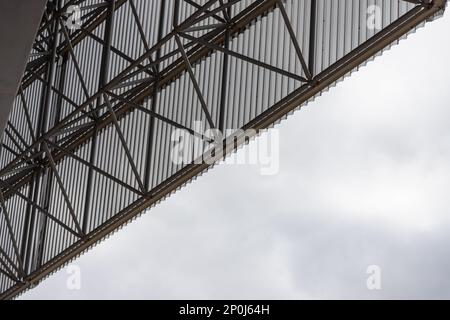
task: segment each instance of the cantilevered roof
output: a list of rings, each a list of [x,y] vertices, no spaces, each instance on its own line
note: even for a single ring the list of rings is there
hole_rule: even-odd
[[[114,0],[65,1],[51,0],[43,18],[5,131],[0,159],[0,298],[11,298],[37,284],[49,275],[208,169],[220,156],[209,149],[201,150],[208,161],[176,163],[171,157],[174,131],[183,130],[189,137],[204,139],[202,145],[208,145],[209,139],[199,132],[198,123],[205,128],[231,132],[221,144],[228,153],[247,140],[240,129],[255,129],[254,133],[270,127],[320,94],[423,24],[442,14],[447,1],[361,0]],[[78,18],[77,23],[64,17]]]

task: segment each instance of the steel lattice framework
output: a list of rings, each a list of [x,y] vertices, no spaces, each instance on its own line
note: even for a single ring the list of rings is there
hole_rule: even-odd
[[[2,141],[0,160],[0,298],[11,298],[31,287],[99,241],[206,170],[211,162],[175,164],[170,161],[171,135],[175,129],[182,129],[194,136],[209,140],[192,125],[198,119],[208,128],[265,129],[324,91],[369,59],[389,46],[418,26],[442,13],[447,2],[443,0],[167,0],[68,0],[49,0]],[[375,4],[381,13],[381,28],[373,30],[367,27],[367,9]],[[236,135],[221,142],[228,154],[249,137]],[[69,28],[71,6],[79,6],[82,14],[81,23],[76,29]],[[207,153],[208,157],[219,160],[222,155]]]

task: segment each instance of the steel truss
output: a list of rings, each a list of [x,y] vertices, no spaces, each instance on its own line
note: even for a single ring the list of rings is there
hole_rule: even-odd
[[[166,0],[161,0],[160,17],[171,17],[171,31],[164,34],[163,29],[167,21],[159,20],[156,44],[150,44],[134,0],[111,0],[94,4],[90,1],[76,0],[65,1],[49,0],[17,98],[26,124],[25,129],[19,129],[10,120],[5,131],[1,152],[10,154],[11,158],[0,170],[0,203],[5,229],[8,248],[0,246],[0,273],[11,282],[2,288],[1,298],[11,298],[40,282],[44,278],[146,209],[150,207],[211,166],[206,163],[186,165],[157,186],[151,184],[152,147],[147,145],[144,169],[139,166],[129,145],[137,143],[126,138],[127,122],[122,120],[134,112],[150,118],[148,136],[137,144],[152,144],[155,133],[154,123],[158,121],[168,126],[185,130],[191,134],[206,139],[201,133],[173,118],[156,111],[157,95],[185,74],[189,77],[202,110],[202,118],[208,127],[223,130],[225,126],[226,92],[230,83],[227,72],[221,72],[221,86],[219,92],[219,113],[213,116],[195,71],[195,66],[216,52],[222,54],[222,69],[227,71],[231,59],[239,60],[298,82],[298,87],[272,106],[241,127],[263,130],[313,97],[418,25],[444,9],[446,0],[406,1],[417,5],[393,23],[325,69],[318,71],[315,67],[314,54],[316,39],[317,9],[316,0],[311,0],[308,52],[303,52],[283,0],[245,1],[249,4],[237,13],[232,8],[244,0],[212,0],[206,1],[174,0],[173,13],[167,14]],[[274,10],[279,11],[301,67],[301,72],[281,68],[232,49],[230,43],[259,19]],[[89,218],[94,214],[91,203],[95,192],[94,179],[97,174],[131,192],[130,202],[101,224],[91,229],[88,224]],[[119,177],[98,164],[99,134],[112,127],[118,138],[113,142],[123,147],[131,180]],[[134,22],[145,50],[137,59],[112,44],[116,15],[124,6],[128,6],[130,18]],[[85,166],[82,212],[78,212],[58,166],[68,158]],[[101,56],[96,91],[92,92],[78,60],[77,49],[87,41],[93,41],[101,45]],[[50,236],[48,228],[50,222],[71,235],[75,240],[50,259],[44,259],[44,240]],[[69,62],[82,91],[81,104],[65,92]],[[14,227],[8,202],[16,197],[24,202],[20,236]],[[83,15],[81,29],[68,30],[66,12],[71,5],[81,6]],[[63,218],[50,210],[53,192],[58,192],[64,201],[67,212]],[[126,62],[125,67],[115,75],[110,74],[111,55],[116,55]],[[24,92],[39,83],[41,90],[39,99],[31,101]],[[235,141],[223,141],[227,153],[232,152],[238,144],[244,143],[245,137],[236,137]],[[188,4],[196,9],[191,15],[180,21],[180,6]],[[90,149],[88,158],[81,156],[77,151],[86,146]],[[31,110],[31,105],[39,104],[38,112]],[[63,117],[63,108],[70,109]],[[176,44],[168,51],[169,43]],[[218,159],[220,155],[207,154]]]

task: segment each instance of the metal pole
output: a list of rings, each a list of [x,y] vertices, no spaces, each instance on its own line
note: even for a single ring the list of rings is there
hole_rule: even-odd
[[[153,140],[155,129],[155,116],[150,115],[149,133],[147,139],[147,149],[145,161],[144,178],[144,189],[147,193],[151,187],[150,175],[151,167],[151,160],[153,148]],[[160,16],[158,28],[158,42],[160,42],[163,36],[163,31],[165,23],[166,0],[161,0]],[[155,82],[156,84],[153,89],[152,99],[151,104],[151,111],[155,113],[158,94],[158,84],[160,68],[158,63],[155,68],[157,72],[156,76],[157,78]],[[161,48],[159,48],[156,53],[156,62],[161,58]]]
[[[108,80],[110,57],[112,35],[112,31],[114,27],[115,0],[109,0],[109,4],[108,6],[104,34],[104,39],[100,72],[99,83],[98,88],[99,90],[107,84]],[[88,172],[86,192],[82,224],[82,229],[84,235],[87,232],[90,207],[92,194],[93,174],[93,169],[89,168]],[[93,166],[96,160],[98,128],[97,123],[94,128],[94,132],[91,144],[89,161]],[[97,107],[103,103],[102,96],[100,95],[97,100]]]

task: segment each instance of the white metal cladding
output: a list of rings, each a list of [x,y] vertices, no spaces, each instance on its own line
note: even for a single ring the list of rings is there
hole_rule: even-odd
[[[214,124],[221,119],[221,99],[223,94],[224,104],[222,129],[237,129],[244,126],[304,84],[299,78],[307,78],[279,8],[272,7],[231,39],[228,46],[230,50],[283,70],[288,74],[297,76],[297,80],[275,71],[223,53],[215,50],[191,66]],[[399,0],[286,0],[284,5],[305,61],[311,61],[311,72],[318,75],[418,5]],[[75,156],[94,165],[124,183],[120,183],[92,170],[92,189],[88,188],[89,167],[76,159],[67,156],[56,164],[75,215],[87,235],[142,197],[138,192],[140,186],[115,127],[110,125],[98,131],[94,143],[92,137],[75,150]],[[54,175],[48,168],[37,185],[28,184],[20,189],[22,195],[34,197],[33,201],[48,211],[55,218],[50,218],[34,207],[27,209],[28,203],[23,197],[15,195],[5,201],[18,247],[21,252],[26,274],[33,273],[79,241],[77,235],[64,228],[62,223],[75,231],[76,226],[62,190],[56,182],[51,183],[50,195],[46,201],[47,179],[55,181]],[[156,1],[134,0],[134,5],[141,22],[146,44],[134,19],[132,6],[126,0],[116,11],[112,35],[108,81],[115,78],[134,61],[172,32],[175,1]],[[176,165],[170,160],[171,136],[176,127],[139,110],[134,110],[119,119],[119,123],[142,182],[150,191],[171,179],[187,165]],[[95,38],[102,39],[106,27],[104,22],[73,49],[77,64],[69,54],[65,65],[62,57],[58,57],[55,75],[51,82],[56,88],[64,76],[63,98],[55,92],[51,92],[50,113],[42,115],[47,121],[44,131],[49,130],[57,115],[56,122],[69,116],[71,112],[99,90],[103,44]],[[208,122],[189,73],[183,72],[154,94],[141,101],[143,107],[194,131],[194,123],[199,120],[209,129]],[[42,81],[34,81],[19,94],[9,120],[25,140],[21,141],[11,131],[4,135],[2,152],[0,156],[1,169],[11,163],[24,148],[33,142],[29,127],[37,131],[42,93],[45,87]],[[18,263],[5,216],[0,216],[0,247],[3,251],[3,269],[12,269]],[[370,30],[367,26],[368,8],[374,5],[381,11],[382,29]],[[126,94],[136,80],[149,78],[148,72],[136,72],[135,76],[129,77],[130,86],[123,85],[110,91],[117,95]],[[235,16],[261,0],[235,1],[230,10],[230,16]],[[198,8],[181,0],[178,16],[180,23],[190,17]],[[162,45],[159,56],[164,57],[178,48],[173,37]],[[0,293],[13,286],[15,282],[4,274],[0,274]],[[178,52],[158,66],[162,71],[182,57]],[[217,23],[215,17],[209,17],[194,26],[205,26]],[[316,3],[315,25],[311,24],[311,3]],[[189,34],[194,37],[205,35],[208,30],[200,29]],[[90,119],[86,117],[73,125],[88,124]],[[100,4],[101,0],[89,0],[86,5]],[[104,107],[97,116],[106,115],[108,110]],[[187,38],[181,38],[183,45],[190,46]],[[59,43],[64,42],[64,35],[59,33]],[[207,0],[197,1],[198,6],[203,6]],[[159,59],[156,52],[151,55],[152,60]],[[32,123],[28,122],[25,112],[29,113]],[[222,79],[227,79],[227,86],[222,85]],[[5,174],[2,178],[6,179],[14,174]],[[59,135],[62,140],[71,134]],[[81,83],[79,71],[86,84]],[[93,150],[96,156],[91,159]],[[313,33],[315,41],[310,40]]]

